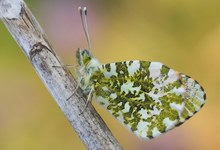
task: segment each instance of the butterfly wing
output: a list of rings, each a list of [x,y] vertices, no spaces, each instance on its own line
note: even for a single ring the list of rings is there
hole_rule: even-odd
[[[183,122],[191,117],[202,108],[205,103],[206,97],[206,93],[205,93],[203,88],[197,81],[186,75],[182,73],[180,73],[180,80],[182,84],[183,85],[186,92],[184,94],[184,101],[185,105],[184,110],[180,117],[180,124],[184,123]]]
[[[101,66],[99,71],[94,72],[92,79],[94,83],[95,99],[102,105],[115,117],[139,137],[147,139],[156,137],[169,130],[183,123],[187,119],[197,112],[201,108],[205,102],[205,94],[201,86],[196,81],[182,73],[177,72],[158,62],[151,62],[135,60],[136,61],[128,61],[106,64]]]

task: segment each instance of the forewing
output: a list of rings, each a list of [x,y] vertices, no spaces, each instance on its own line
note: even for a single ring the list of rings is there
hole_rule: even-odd
[[[158,62],[137,61],[127,61],[107,64],[100,66],[100,70],[93,74],[95,96],[97,101],[107,109],[114,116],[138,136],[145,139],[156,137],[182,123],[186,119],[196,112],[191,110],[195,101],[198,102],[198,108],[203,104],[202,100],[192,100],[193,93],[187,95],[194,86],[188,83],[191,78],[177,72]],[[200,92],[197,96],[203,95]],[[198,88],[196,89],[200,90],[202,89]]]
[[[197,81],[186,75],[182,73],[180,73],[180,78],[181,82],[185,89],[184,97],[184,101],[185,105],[184,110],[180,117],[180,124],[184,123],[183,122],[191,117],[202,108],[205,103],[206,99],[206,93],[205,93],[203,88]]]

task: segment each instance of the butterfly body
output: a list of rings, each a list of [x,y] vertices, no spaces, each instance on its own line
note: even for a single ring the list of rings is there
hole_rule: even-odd
[[[94,99],[110,112],[113,116],[123,124],[131,131],[139,137],[145,139],[157,137],[163,133],[168,131],[179,125],[192,116],[204,105],[206,97],[204,90],[199,84],[199,83],[188,76],[182,73],[177,72],[163,64],[158,62],[154,62],[135,60],[118,62],[106,64],[102,64],[96,59],[92,55],[88,50],[79,49],[77,52],[77,57],[79,66],[77,78],[80,86],[86,95],[92,92],[94,95]]]

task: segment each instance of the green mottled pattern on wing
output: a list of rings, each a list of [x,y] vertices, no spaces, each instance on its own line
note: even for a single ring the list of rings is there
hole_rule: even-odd
[[[147,139],[156,137],[165,132],[181,124],[199,110],[205,101],[205,94],[201,86],[193,79],[183,74],[177,72],[160,63],[134,60],[136,61],[128,61],[113,63],[102,65],[92,74],[91,79],[93,82],[95,99],[109,111],[115,117],[139,137]]]

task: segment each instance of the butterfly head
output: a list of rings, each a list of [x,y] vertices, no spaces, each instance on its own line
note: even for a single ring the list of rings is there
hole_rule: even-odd
[[[84,49],[78,48],[77,53],[76,51],[76,56],[79,66],[78,65],[78,70],[79,76],[77,78],[79,82],[79,84],[81,88],[84,92],[85,94],[89,94],[92,88],[91,88],[93,83],[91,79],[91,77],[94,73],[95,71],[99,70],[100,65],[99,61],[92,56],[91,52],[86,49]]]
[[[80,48],[79,47],[76,53],[76,57],[79,65],[81,66],[85,66],[89,64],[89,63],[92,59],[92,55],[88,50]]]

